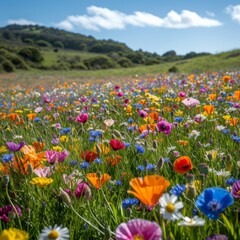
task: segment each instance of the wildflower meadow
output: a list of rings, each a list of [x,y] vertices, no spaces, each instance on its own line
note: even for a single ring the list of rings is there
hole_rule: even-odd
[[[102,239],[122,240],[197,239],[240,239],[239,217],[240,201],[240,156],[240,72],[206,72],[201,74],[163,74],[154,76],[127,78],[123,80],[94,80],[83,82],[68,80],[44,85],[44,79],[38,84],[26,86],[19,84],[13,86],[10,80],[0,87],[0,240],[24,240],[31,239],[50,240],[81,239],[85,240]]]

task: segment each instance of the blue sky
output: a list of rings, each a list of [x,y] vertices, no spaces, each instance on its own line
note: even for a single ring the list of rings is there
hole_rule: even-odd
[[[134,50],[141,49],[145,51],[154,52],[162,54],[170,50],[174,50],[179,54],[185,54],[191,51],[200,52],[208,52],[215,53],[240,48],[240,1],[234,0],[43,0],[39,1],[29,0],[2,0],[0,3],[0,26],[5,26],[11,23],[27,24],[37,24],[59,28],[74,32],[92,36],[98,39],[111,39],[125,43]]]

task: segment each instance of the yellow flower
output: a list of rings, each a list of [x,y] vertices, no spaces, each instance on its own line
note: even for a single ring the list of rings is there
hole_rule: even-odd
[[[7,151],[7,147],[5,146],[1,146],[0,149],[0,153],[8,152]]]
[[[64,149],[62,147],[58,146],[54,146],[51,148],[55,151],[60,152]]]
[[[125,109],[127,113],[132,113],[132,107],[133,106],[129,105],[128,106],[127,105]]]
[[[186,194],[188,194],[189,188],[189,186],[191,186],[195,188],[197,193],[199,194],[201,192],[202,184],[200,180],[194,180],[192,184],[187,183],[186,186]]]
[[[29,238],[29,234],[27,232],[14,228],[11,228],[7,229],[3,230],[3,231],[0,236],[0,240],[28,240]]]
[[[231,116],[230,115],[226,115],[221,117],[226,120],[227,120],[227,121],[231,119]]]
[[[110,148],[108,147],[104,144],[100,143],[101,144],[98,144],[99,149],[100,147],[101,153],[101,154],[105,155],[109,153],[110,152]],[[93,149],[93,151],[97,153],[97,149],[96,144]]]
[[[16,110],[15,113],[23,113],[23,111],[21,110]]]
[[[178,117],[181,116],[183,116],[183,111],[179,110],[177,110],[174,115]]]
[[[206,151],[206,156],[208,157],[210,155],[212,159],[212,160],[216,160],[217,155],[218,151],[213,149],[214,150]]]
[[[40,177],[34,177],[36,178],[31,178],[33,179],[29,182],[32,184],[41,187],[39,188],[43,188],[47,186],[53,182],[53,179],[52,178]]]
[[[0,172],[3,171],[4,168],[2,164],[0,162]]]
[[[64,136],[64,135],[60,137],[60,142],[68,142],[69,138],[68,136]]]

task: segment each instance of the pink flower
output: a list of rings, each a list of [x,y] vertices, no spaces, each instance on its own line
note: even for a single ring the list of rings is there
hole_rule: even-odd
[[[38,107],[34,110],[35,113],[39,113],[44,109],[42,107]]]
[[[171,133],[172,127],[172,125],[166,121],[163,120],[157,123],[157,127],[159,132],[162,132],[167,135]]]
[[[69,153],[65,148],[63,151],[58,153],[58,162],[62,162],[66,159],[69,154]]]
[[[200,104],[199,100],[192,98],[185,98],[182,102],[184,105],[188,107],[192,107]]]
[[[50,101],[50,98],[45,94],[44,93],[42,97],[44,102],[46,103],[50,103],[51,99]]]
[[[84,196],[85,198],[87,195],[88,199],[91,198],[92,192],[91,194],[91,190],[89,186],[89,183],[85,182],[81,183],[79,183],[77,187],[77,188],[74,193],[75,193],[76,198],[79,198]]]
[[[48,177],[52,174],[51,169],[50,167],[46,167],[46,166],[43,168],[34,169],[33,172],[39,177]]]
[[[146,111],[142,110],[141,109],[138,113],[139,116],[143,118],[145,118],[149,115],[148,114]]]
[[[52,150],[48,150],[45,152],[46,156],[47,159],[50,164],[53,164],[58,161],[58,152],[56,152]]]
[[[126,223],[122,223],[117,227],[116,232],[116,240],[130,240],[137,239],[156,240],[160,240],[162,236],[162,233],[161,229],[157,223],[146,220],[140,219],[134,219],[132,220],[131,220]]]
[[[124,93],[122,92],[118,92],[117,96],[118,94],[118,97],[123,97],[124,95]]]
[[[77,115],[76,121],[78,122],[85,123],[88,119],[88,114],[87,113],[84,113],[80,114],[78,117]]]
[[[184,92],[179,92],[178,95],[179,97],[184,98],[186,97],[186,93]]]

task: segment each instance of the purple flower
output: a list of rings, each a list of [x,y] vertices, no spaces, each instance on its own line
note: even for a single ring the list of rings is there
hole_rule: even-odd
[[[88,114],[87,113],[84,113],[80,114],[78,117],[77,115],[76,121],[78,122],[85,123],[88,119]]]
[[[143,118],[145,118],[149,115],[148,114],[146,111],[142,110],[141,109],[138,113],[139,116]]]
[[[162,235],[162,233],[161,229],[157,223],[146,220],[140,219],[134,219],[132,220],[131,220],[126,223],[122,223],[117,227],[116,232],[116,240],[126,240],[141,239],[156,240],[160,240]]]
[[[157,128],[159,132],[162,132],[167,135],[171,133],[172,127],[172,125],[166,121],[163,120],[157,123]]]
[[[228,240],[228,237],[226,235],[220,234],[212,234],[205,239],[207,240]]]
[[[49,163],[52,164],[53,164],[58,161],[58,152],[56,152],[53,150],[47,150],[46,152],[45,150],[46,157]]]
[[[239,200],[240,196],[240,180],[236,181],[233,185],[231,192],[231,193],[234,198],[238,198]]]
[[[75,194],[76,198],[79,198],[86,195],[86,191],[89,198],[91,198],[91,190],[88,183],[86,182],[82,182],[84,183],[79,183],[76,190],[75,189]]]
[[[17,144],[13,142],[8,142],[6,143],[9,150],[15,152],[19,151],[25,144],[25,142],[20,142],[22,143]]]
[[[62,152],[58,153],[58,162],[62,162],[66,159],[69,154],[69,153],[65,148]]]
[[[9,222],[10,220],[10,215],[16,215],[16,213],[17,211],[17,213],[19,217],[22,216],[22,213],[20,208],[16,205],[14,206],[15,208],[15,210],[14,209],[11,205],[7,205],[7,206],[0,208],[0,220],[4,221],[5,222]],[[16,212],[15,211],[16,210]]]

